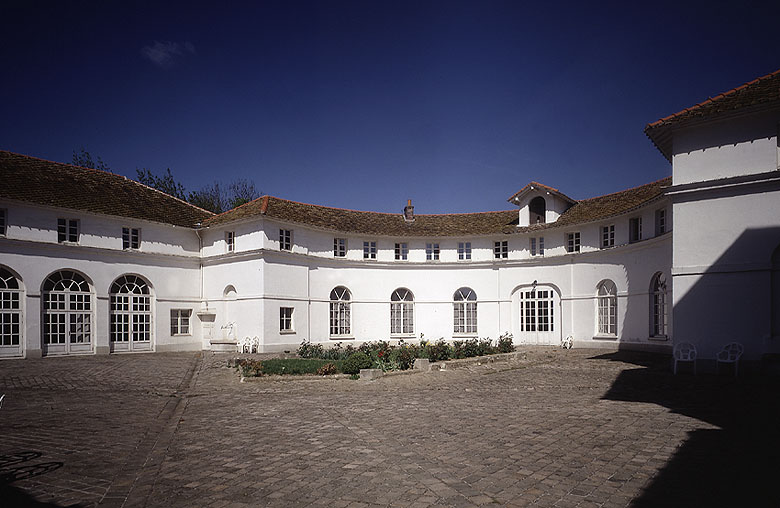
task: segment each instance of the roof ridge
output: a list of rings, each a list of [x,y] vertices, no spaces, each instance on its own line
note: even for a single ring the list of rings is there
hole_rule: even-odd
[[[667,176],[658,180],[644,184],[642,184],[626,189],[609,193],[603,195],[586,198],[581,200],[577,200],[577,203],[580,203],[593,200],[602,198],[635,190],[644,187],[646,187],[658,184],[663,181],[671,178],[671,176]]]
[[[269,195],[263,197],[272,198],[281,201],[302,205],[330,209],[330,210],[345,211],[359,213],[366,213],[396,216],[402,216],[403,212],[385,212],[373,211],[359,210],[321,205],[310,203],[301,202]],[[508,210],[483,211],[479,212],[458,212],[448,213],[426,214],[415,214],[415,217],[426,216],[440,216],[463,215],[486,214],[494,213],[517,212],[513,210]]]

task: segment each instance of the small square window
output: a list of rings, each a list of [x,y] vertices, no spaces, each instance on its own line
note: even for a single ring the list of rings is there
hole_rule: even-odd
[[[426,243],[426,260],[439,260],[440,254],[440,249],[438,243]]]
[[[279,238],[280,250],[288,251],[292,251],[292,230],[280,229],[279,232]]]
[[[7,210],[4,209],[0,209],[0,236],[5,236],[6,234],[7,220]]]
[[[472,252],[471,243],[469,242],[458,242],[458,260],[471,260],[471,256]]]
[[[334,238],[334,257],[346,257],[347,249],[347,240],[344,238]]]
[[[227,231],[226,233],[225,231],[226,252],[230,253],[235,251],[235,233],[232,231]]]
[[[506,259],[508,256],[508,241],[495,241],[494,244],[494,257],[497,259]]]
[[[124,250],[135,249],[140,249],[140,229],[134,228],[122,227],[122,236],[123,248]]]
[[[629,242],[631,243],[640,241],[642,238],[642,221],[641,217],[636,217],[629,220]]]
[[[538,238],[530,238],[530,252],[531,256],[544,256],[544,240],[543,236]]]
[[[567,252],[571,253],[576,252],[580,252],[580,232],[575,232],[573,233],[567,233]]]
[[[171,335],[191,335],[190,324],[191,309],[171,309],[170,316],[171,314]]]
[[[408,243],[395,243],[395,260],[408,260]]]
[[[293,332],[293,312],[294,308],[290,307],[280,307],[280,332]]]
[[[363,259],[376,259],[377,255],[377,246],[375,241],[363,241]]]
[[[615,225],[602,226],[602,248],[614,247],[615,243]]]
[[[79,239],[79,221],[76,219],[58,219],[58,243],[70,242],[71,243],[77,243]]]
[[[655,211],[655,230],[656,237],[666,233],[666,210],[662,208]]]

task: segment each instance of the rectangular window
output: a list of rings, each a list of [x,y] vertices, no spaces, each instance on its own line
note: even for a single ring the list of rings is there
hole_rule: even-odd
[[[602,227],[602,248],[614,247],[615,243],[615,227],[616,226],[612,225]]]
[[[79,238],[79,221],[76,219],[58,219],[58,243],[66,242],[77,243]]]
[[[293,323],[292,318],[294,309],[290,307],[280,307],[280,332],[293,332]]]
[[[530,252],[531,256],[544,256],[544,237],[540,237],[538,238],[530,238]]]
[[[641,217],[639,217],[630,219],[629,224],[629,242],[631,243],[640,241],[642,238],[642,221]]]
[[[377,246],[375,241],[363,241],[363,259],[376,259],[377,255]]]
[[[471,242],[458,242],[458,260],[471,260]]]
[[[666,210],[662,208],[655,211],[655,231],[656,237],[666,233]]]
[[[408,260],[408,243],[395,243],[395,260]]]
[[[497,259],[508,258],[508,241],[495,241],[494,244],[494,257]]]
[[[190,335],[190,323],[191,309],[171,309],[171,335]]]
[[[4,209],[0,209],[0,236],[5,236],[6,234],[7,215],[7,211]]]
[[[539,255],[542,256],[544,255],[544,249],[545,251],[544,242],[544,237],[539,237],[538,241],[539,251]]]
[[[279,232],[279,238],[280,250],[288,251],[292,251],[292,230],[280,229]]]
[[[345,238],[334,238],[334,257],[346,257],[347,247],[347,242]]]
[[[567,252],[571,253],[576,252],[580,252],[580,232],[575,232],[573,233],[567,233]]]
[[[132,228],[122,227],[122,236],[123,248],[124,250],[133,249],[139,249],[140,245],[140,229],[136,228]]]
[[[234,252],[235,248],[235,233],[232,231],[228,231],[225,233],[226,251],[226,252],[231,253],[229,252]]]
[[[440,252],[439,243],[426,243],[426,260],[439,260]]]

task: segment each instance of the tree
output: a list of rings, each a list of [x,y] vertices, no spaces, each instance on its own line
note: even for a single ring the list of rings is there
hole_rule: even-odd
[[[259,194],[253,182],[245,179],[239,179],[230,183],[229,187],[230,191],[229,204],[231,209],[251,201],[258,198]]]
[[[73,149],[72,156],[72,165],[104,171],[110,171],[110,167],[106,164],[103,161],[98,155],[96,164],[91,155],[82,145],[79,152]]]
[[[137,176],[139,182],[153,188],[180,199],[186,200],[185,190],[182,184],[176,181],[172,175],[170,168],[161,176],[154,175],[150,169],[144,168],[142,169],[136,169]]]
[[[229,200],[224,191],[224,187],[222,189],[217,181],[211,184],[203,187],[197,191],[189,192],[188,200],[191,204],[218,214],[223,212],[229,209]]]

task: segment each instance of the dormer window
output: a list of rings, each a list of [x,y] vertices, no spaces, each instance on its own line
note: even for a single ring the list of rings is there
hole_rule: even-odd
[[[531,225],[545,223],[546,221],[546,202],[544,198],[539,195],[531,200],[529,204],[530,222]]]

